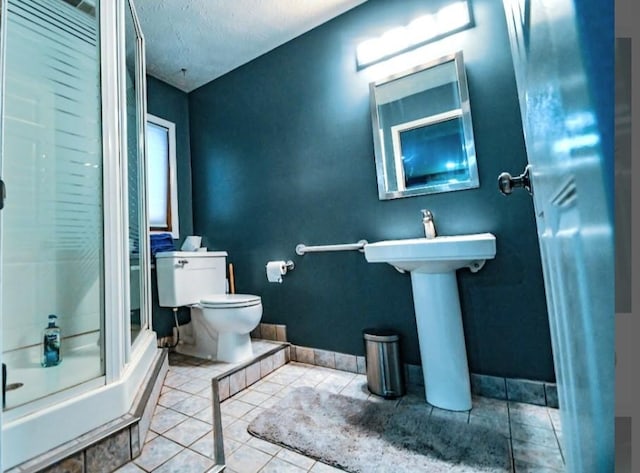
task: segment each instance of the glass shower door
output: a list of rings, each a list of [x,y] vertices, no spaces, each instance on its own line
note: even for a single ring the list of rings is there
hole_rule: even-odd
[[[133,2],[129,0],[125,1],[125,73],[126,95],[126,116],[124,120],[126,124],[127,188],[127,204],[129,243],[129,284],[130,322],[130,346],[134,345],[138,335],[148,328],[149,301],[147,296],[149,292],[148,283],[150,277],[148,258],[148,231],[146,201],[146,149],[145,145],[146,107],[144,40]]]
[[[5,408],[10,409],[104,375],[103,349],[104,299],[103,166],[102,160],[99,22],[97,7],[75,7],[61,0],[8,0],[6,26],[3,148],[1,166],[7,193],[6,205],[0,214],[1,262],[1,305],[3,362],[7,365],[7,382],[10,387]],[[61,362],[55,366],[42,367],[43,333],[49,314],[55,314],[61,333]]]

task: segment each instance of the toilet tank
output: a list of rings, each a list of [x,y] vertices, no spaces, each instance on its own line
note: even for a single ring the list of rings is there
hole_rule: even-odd
[[[159,300],[159,306],[164,307],[177,307],[194,304],[200,302],[201,298],[213,294],[224,294],[226,290],[226,262],[227,252],[222,251],[212,252],[196,252],[173,251],[156,253],[156,272]]]

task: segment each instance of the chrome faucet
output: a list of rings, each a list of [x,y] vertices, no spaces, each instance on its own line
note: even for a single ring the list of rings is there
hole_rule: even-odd
[[[422,209],[422,220],[424,228],[425,234],[426,239],[432,239],[436,237],[436,231],[432,212],[430,210]]]

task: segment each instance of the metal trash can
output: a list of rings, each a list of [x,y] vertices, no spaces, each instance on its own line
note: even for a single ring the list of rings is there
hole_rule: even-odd
[[[369,391],[374,394],[388,398],[394,398],[402,396],[405,392],[405,388],[403,380],[403,373],[399,347],[399,335],[393,331],[382,329],[368,329],[363,332],[365,344],[366,366],[367,383]]]

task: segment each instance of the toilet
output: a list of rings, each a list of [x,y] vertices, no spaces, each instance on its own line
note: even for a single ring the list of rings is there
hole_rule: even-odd
[[[181,338],[175,350],[181,353],[202,358],[233,363],[245,360],[253,356],[250,336],[250,332],[258,326],[262,316],[262,302],[260,296],[245,294],[227,294],[226,283],[227,251],[203,252],[170,251],[156,253],[156,272],[160,307],[175,307],[190,306],[191,320],[189,327],[181,326],[178,333]]]

